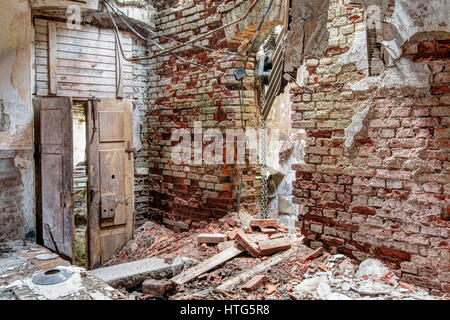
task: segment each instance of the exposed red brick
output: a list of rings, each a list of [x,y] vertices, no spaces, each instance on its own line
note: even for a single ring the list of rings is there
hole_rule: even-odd
[[[258,246],[253,240],[242,231],[240,230],[239,229],[235,237],[235,240],[240,244],[254,257],[259,257],[260,253]]]
[[[270,255],[274,254],[278,252],[287,250],[291,248],[291,243],[289,239],[283,238],[278,238],[280,239],[275,239],[266,241],[259,243],[259,248],[261,256],[262,255]]]
[[[242,290],[244,290],[250,292],[255,290],[259,288],[266,280],[266,276],[264,275],[257,275],[254,277],[242,286]]]

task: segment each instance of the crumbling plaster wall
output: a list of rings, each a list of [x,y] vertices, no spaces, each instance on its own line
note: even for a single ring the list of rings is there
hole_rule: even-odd
[[[299,223],[306,237],[306,242],[313,247],[322,246],[333,252],[341,252],[360,260],[370,256],[380,257],[398,267],[397,272],[405,280],[428,288],[434,293],[450,292],[449,207],[450,182],[449,151],[449,103],[450,63],[448,1],[397,0],[389,1],[384,19],[395,27],[393,40],[383,41],[391,55],[380,75],[369,76],[368,67],[365,12],[362,6],[356,7],[345,1],[331,0],[328,16],[329,44],[323,59],[306,59],[302,88],[292,88],[293,127],[305,129],[307,134],[305,164],[294,165],[297,175],[294,194],[302,208],[303,221]]]
[[[1,118],[2,126],[0,132],[0,240],[24,238],[27,233],[31,237],[35,226],[34,185],[33,134],[32,85],[31,47],[33,38],[29,0],[7,0],[0,3],[0,27],[2,31],[0,35],[0,104],[2,104]]]

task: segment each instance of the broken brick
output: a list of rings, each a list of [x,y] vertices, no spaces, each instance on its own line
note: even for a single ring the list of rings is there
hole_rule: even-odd
[[[146,279],[142,284],[142,289],[143,293],[157,297],[166,297],[172,295],[176,293],[177,287],[175,283],[169,280],[162,280]]]
[[[269,240],[264,242],[261,242],[259,246],[260,251],[261,255],[270,255],[278,252],[287,250],[291,248],[291,243],[289,239],[284,238],[280,238],[280,239]]]
[[[277,227],[279,224],[279,220],[277,219],[252,219],[250,222],[250,226],[253,227]]]
[[[217,233],[213,234],[201,234],[197,236],[197,241],[200,243],[218,243],[226,241],[227,237],[225,234],[222,234]]]
[[[269,239],[276,239],[284,237],[284,235],[280,233],[276,233],[271,235],[270,235]]]
[[[242,290],[249,291],[247,292],[253,291],[259,288],[266,280],[266,276],[264,275],[256,275],[250,280],[242,286]]]
[[[254,257],[258,257],[260,254],[258,246],[252,239],[242,231],[240,230],[239,229],[236,235],[235,240],[240,244]]]
[[[234,240],[236,236],[237,232],[238,234],[239,229],[235,229],[228,234],[228,239],[230,240]]]
[[[320,247],[318,248],[311,253],[306,257],[303,259],[306,261],[313,260],[317,258],[321,255],[323,254],[323,249],[324,248]]]
[[[277,230],[273,228],[263,227],[261,227],[261,232],[265,234],[271,235],[277,233]]]

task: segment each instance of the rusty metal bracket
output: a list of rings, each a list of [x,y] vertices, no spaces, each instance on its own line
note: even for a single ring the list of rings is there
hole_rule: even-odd
[[[91,97],[92,109],[92,113],[93,127],[93,131],[96,132],[97,130],[97,123],[96,125],[97,117],[97,102],[98,102],[102,101],[94,96]]]

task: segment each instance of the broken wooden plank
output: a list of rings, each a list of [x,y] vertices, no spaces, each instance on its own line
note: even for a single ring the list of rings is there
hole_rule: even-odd
[[[247,281],[254,276],[261,273],[266,271],[269,268],[279,263],[284,260],[296,255],[298,251],[298,247],[293,246],[290,250],[278,254],[271,257],[265,261],[255,266],[249,270],[241,273],[234,277],[226,281],[215,289],[219,291],[229,291],[236,286],[245,281]]]
[[[279,224],[279,219],[252,219],[250,222],[250,226],[253,227],[277,227]]]
[[[264,275],[257,275],[255,276],[245,284],[242,286],[242,290],[249,292],[253,291],[259,288],[266,280],[266,276]]]
[[[248,236],[241,230],[239,230],[236,235],[235,240],[240,244],[254,257],[259,257],[260,254],[259,251],[258,245]]]
[[[245,249],[238,245],[228,248],[227,249],[212,257],[189,269],[184,271],[178,275],[172,278],[171,280],[180,285],[188,282],[200,275],[212,269],[233,258],[245,251]]]
[[[225,242],[227,238],[228,237],[224,234],[217,233],[213,234],[199,234],[197,237],[197,241],[200,243],[218,243]]]
[[[291,248],[291,243],[289,239],[285,238],[282,238],[278,239],[274,239],[259,243],[259,247],[261,255],[271,255],[281,251],[285,251]]]

